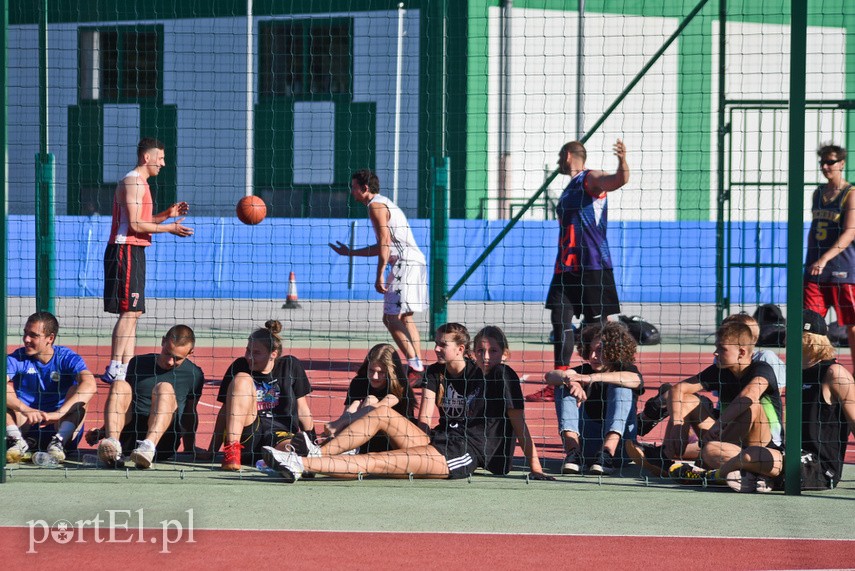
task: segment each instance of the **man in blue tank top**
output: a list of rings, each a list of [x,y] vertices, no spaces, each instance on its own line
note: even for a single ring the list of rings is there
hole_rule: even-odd
[[[839,145],[828,144],[819,148],[818,152],[820,169],[827,182],[817,187],[812,195],[812,221],[808,237],[808,246],[805,266],[804,307],[825,317],[829,307],[834,307],[839,324],[845,327],[851,352],[855,357],[855,242],[855,201],[851,200],[852,185],[843,178],[847,150]]]
[[[629,168],[625,159],[626,149],[622,140],[618,139],[612,148],[619,164],[614,174],[585,168],[587,154],[584,145],[577,141],[568,142],[559,150],[558,171],[572,178],[558,201],[556,212],[560,227],[558,255],[546,302],[546,309],[550,310],[554,342],[554,365],[556,369],[566,369],[569,365],[574,345],[572,317],[582,315],[584,324],[605,322],[608,316],[620,313],[620,309],[606,233],[608,216],[607,194],[624,186],[629,181]],[[530,395],[529,400],[550,400],[549,395]]]

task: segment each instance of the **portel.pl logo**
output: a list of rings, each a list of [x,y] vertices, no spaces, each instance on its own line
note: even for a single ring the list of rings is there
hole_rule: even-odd
[[[160,527],[146,527],[144,509],[135,510],[105,510],[96,514],[94,518],[72,521],[61,519],[51,523],[42,519],[31,520],[26,522],[29,528],[29,546],[26,554],[38,554],[37,547],[49,541],[60,545],[76,543],[147,543],[160,545],[160,553],[169,554],[171,546],[179,542],[194,543],[193,509],[189,509],[184,512],[184,521],[177,519],[165,519],[158,522]]]

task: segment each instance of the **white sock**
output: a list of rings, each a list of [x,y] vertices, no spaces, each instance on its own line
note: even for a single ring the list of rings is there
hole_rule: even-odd
[[[121,361],[113,360],[111,360],[108,366],[108,370],[111,374],[115,374],[121,367],[122,365]]]
[[[417,356],[417,357],[407,359],[408,364],[411,369],[418,371],[424,370],[424,366],[421,358]]]
[[[154,449],[155,447],[154,443],[150,440],[146,439],[142,441],[141,442],[140,448],[145,448]]]
[[[122,380],[126,380],[128,368],[128,363],[121,363],[119,366],[117,373],[117,379]]]
[[[69,421],[62,421],[58,429],[57,433],[63,441],[63,442],[67,442],[71,437],[77,425]]]
[[[23,438],[21,431],[17,425],[7,425],[6,430],[7,436],[16,440]]]

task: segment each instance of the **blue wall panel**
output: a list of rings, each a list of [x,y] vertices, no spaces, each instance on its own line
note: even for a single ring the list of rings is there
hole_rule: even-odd
[[[326,244],[336,241],[348,242],[352,228],[356,247],[374,242],[373,233],[367,220],[313,219],[270,219],[255,227],[244,226],[234,219],[193,217],[187,220],[197,231],[191,239],[180,239],[168,234],[157,235],[147,252],[148,264],[147,297],[285,299],[290,271],[296,272],[300,299],[379,299],[373,288],[374,258],[352,258],[354,282],[348,285],[349,259],[335,255]],[[700,222],[612,222],[609,232],[621,300],[628,302],[661,303],[711,303],[715,301],[715,224]],[[454,301],[543,301],[554,263],[557,235],[555,222],[521,221],[454,297]],[[102,256],[110,225],[109,218],[64,216],[57,219],[57,296],[101,296],[103,284]],[[748,223],[735,226],[730,252],[733,263],[782,263],[786,257],[786,225],[766,223]],[[34,222],[32,216],[9,216],[8,291],[11,296],[33,296],[35,291],[34,258]],[[502,221],[453,221],[449,231],[449,286],[454,284],[506,224]],[[731,303],[784,302],[785,268],[778,269],[731,268]],[[429,257],[429,220],[412,220],[413,232]]]

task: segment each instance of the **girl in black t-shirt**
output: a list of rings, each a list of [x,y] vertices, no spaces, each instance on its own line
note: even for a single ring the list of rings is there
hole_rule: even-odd
[[[555,480],[544,473],[534,443],[524,417],[524,400],[519,378],[516,372],[505,363],[510,354],[507,339],[501,328],[494,326],[486,326],[475,336],[474,345],[475,360],[480,370],[484,373],[487,383],[488,405],[497,407],[502,412],[496,411],[497,437],[493,439],[487,451],[487,466],[493,473],[507,473],[512,466],[514,447],[514,434],[531,468],[530,478],[538,480]]]
[[[293,356],[284,355],[280,334],[282,327],[280,321],[270,320],[265,323],[265,327],[255,330],[249,337],[245,355],[232,363],[224,376],[217,399],[224,404],[219,413],[211,448],[216,453],[218,432],[222,431],[224,440],[222,469],[232,471],[240,470],[242,464],[251,464],[260,457],[262,446],[282,446],[301,430],[307,432],[314,441],[314,424],[307,397],[312,389],[301,362]]]
[[[364,474],[387,476],[408,476],[442,478],[460,478],[469,476],[478,467],[486,467],[485,445],[492,438],[505,409],[487,406],[487,382],[475,363],[468,358],[470,338],[465,326],[451,322],[438,328],[435,337],[437,362],[426,370],[427,385],[424,390],[420,412],[420,425],[427,430],[436,407],[440,409],[440,423],[427,433],[387,406],[379,406],[351,424],[322,447],[308,447],[303,458],[295,452],[284,452],[266,446],[265,461],[280,472],[289,482],[299,479],[304,471],[316,472],[348,477]],[[389,436],[396,448],[385,452],[351,455],[341,454],[365,443],[375,434],[382,431]]]
[[[322,439],[328,440],[356,420],[380,406],[389,407],[414,423],[415,394],[407,381],[407,377],[395,347],[386,343],[373,346],[350,384],[345,402],[345,410],[341,417],[326,424]],[[360,453],[385,451],[394,447],[388,435],[380,433],[359,448]]]

